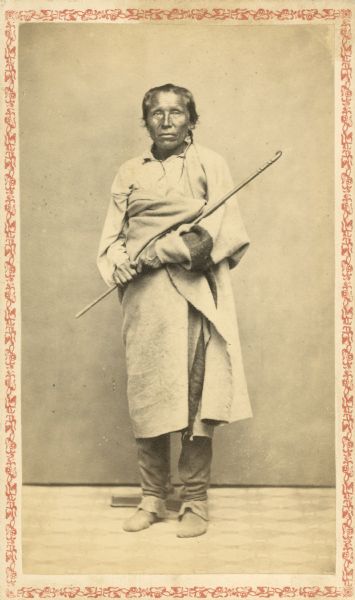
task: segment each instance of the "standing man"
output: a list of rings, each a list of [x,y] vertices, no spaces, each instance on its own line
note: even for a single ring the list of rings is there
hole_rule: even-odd
[[[192,134],[199,117],[190,90],[171,84],[149,89],[143,100],[143,119],[153,144],[143,155],[125,162],[114,179],[111,198],[99,248],[98,267],[107,285],[118,285],[123,311],[123,336],[126,352],[129,409],[137,445],[143,498],[136,511],[124,524],[125,531],[139,531],[164,518],[169,479],[169,433],[180,430],[182,443],[178,469],[182,484],[182,506],[179,514],[177,537],[193,537],[205,533],[208,525],[207,491],[210,478],[213,430],[215,426],[250,417],[251,413],[243,369],[230,275],[230,269],[237,265],[249,244],[235,198],[195,225],[190,224],[206,207],[232,189],[233,185],[225,160],[214,152],[194,143]]]

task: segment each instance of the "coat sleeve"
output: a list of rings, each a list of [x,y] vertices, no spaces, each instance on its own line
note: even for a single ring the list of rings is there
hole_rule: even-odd
[[[155,250],[162,263],[177,263],[191,270],[206,270],[224,259],[228,259],[231,268],[237,265],[249,246],[249,240],[242,221],[236,197],[232,197],[226,204],[222,206],[209,216],[201,220],[199,225],[183,224],[175,231],[169,233],[155,242]],[[222,157],[214,155],[213,164],[206,168],[209,200],[207,206],[221,198],[233,188],[233,182],[228,166]]]
[[[111,195],[105,221],[100,240],[97,261],[97,265],[101,275],[108,286],[116,285],[112,277],[116,267],[129,259],[125,244],[125,232],[126,218],[127,200],[131,192],[129,185],[125,184],[125,179],[121,169],[115,178],[111,188]]]

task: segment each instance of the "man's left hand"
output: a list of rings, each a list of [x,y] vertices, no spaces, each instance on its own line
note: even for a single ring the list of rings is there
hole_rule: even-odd
[[[136,269],[138,273],[144,272],[150,269],[156,269],[161,268],[162,264],[155,251],[154,244],[149,246],[145,249],[143,251],[139,256],[136,262],[137,264]]]

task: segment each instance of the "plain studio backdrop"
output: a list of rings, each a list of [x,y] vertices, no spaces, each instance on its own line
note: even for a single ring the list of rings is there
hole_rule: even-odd
[[[19,58],[21,251],[23,482],[102,483],[134,483],[138,481],[135,447],[127,409],[124,355],[121,337],[121,310],[115,292],[78,321],[73,315],[105,289],[96,267],[96,252],[108,203],[111,183],[120,163],[143,152],[150,141],[141,122],[141,99],[148,88],[170,82],[192,89],[201,118],[194,139],[226,157],[236,184],[281,150],[284,154],[280,161],[241,192],[238,198],[252,247],[232,274],[246,374],[255,418],[217,429],[215,440],[213,484],[333,485],[335,479],[334,456],[334,344],[333,39],[331,27],[321,25],[249,26],[175,23],[161,24],[21,24]]]

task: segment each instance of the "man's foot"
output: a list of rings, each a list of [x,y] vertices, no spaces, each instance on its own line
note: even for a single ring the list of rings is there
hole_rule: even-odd
[[[153,524],[159,520],[156,514],[147,511],[139,508],[134,514],[123,523],[123,530],[127,532],[137,532],[149,528]]]
[[[198,515],[187,509],[182,516],[178,523],[177,537],[183,538],[192,537],[196,537],[202,535],[207,532],[208,525],[208,521],[207,521]]]

